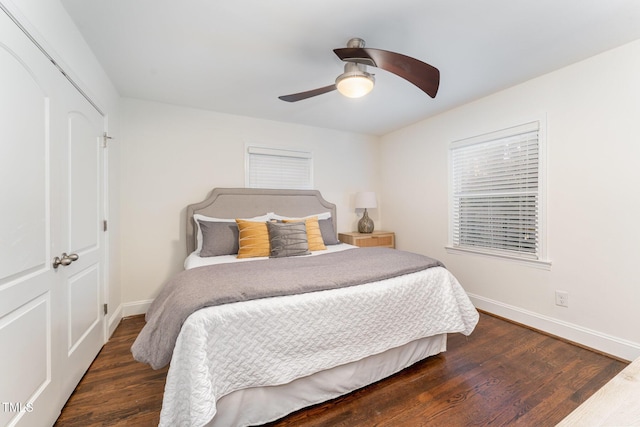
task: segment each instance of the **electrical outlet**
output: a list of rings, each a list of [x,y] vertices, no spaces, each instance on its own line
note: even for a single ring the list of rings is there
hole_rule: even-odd
[[[563,307],[568,307],[568,303],[569,293],[565,291],[556,290],[555,294],[556,300],[556,305]]]

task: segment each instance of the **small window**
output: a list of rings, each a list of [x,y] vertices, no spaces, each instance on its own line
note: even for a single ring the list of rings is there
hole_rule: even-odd
[[[540,122],[535,122],[452,143],[450,147],[451,175],[451,209],[450,244],[451,248],[529,260],[543,260],[542,242],[541,187],[542,177],[540,137]]]
[[[248,146],[246,153],[246,169],[245,186],[249,188],[294,189],[313,189],[313,160],[311,152],[286,149],[252,146]]]

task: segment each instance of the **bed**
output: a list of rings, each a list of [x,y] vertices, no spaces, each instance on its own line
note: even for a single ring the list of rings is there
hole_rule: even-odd
[[[325,200],[318,191],[216,188],[204,201],[187,206],[186,242],[189,255],[185,261],[185,270],[167,283],[147,313],[147,323],[131,349],[135,358],[157,369],[169,363],[160,426],[242,426],[265,424],[302,408],[338,397],[391,375],[425,358],[446,351],[446,333],[470,334],[478,321],[478,314],[454,276],[438,261],[420,255],[384,248],[358,248],[337,242],[337,206]],[[245,255],[259,245],[246,245],[255,227],[268,228],[270,256]],[[228,233],[237,228],[237,236]]]

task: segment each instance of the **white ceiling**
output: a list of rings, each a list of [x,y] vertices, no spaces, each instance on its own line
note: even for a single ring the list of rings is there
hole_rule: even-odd
[[[640,0],[318,0],[61,0],[122,96],[156,101],[240,115],[378,135],[384,134],[425,118],[640,38]],[[345,98],[335,91],[296,103],[282,102],[277,96],[304,91],[332,84],[344,66],[331,49],[342,47],[353,37],[363,38],[368,46],[409,55],[437,67],[441,73],[440,90],[434,100],[409,83],[383,70],[371,68],[376,76],[376,86],[371,94],[358,100]]]

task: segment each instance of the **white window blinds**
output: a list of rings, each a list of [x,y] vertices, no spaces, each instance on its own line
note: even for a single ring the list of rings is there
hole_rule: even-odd
[[[246,186],[250,188],[295,189],[313,189],[312,152],[252,146],[248,146],[247,150],[246,171]]]
[[[503,252],[516,257],[540,260],[540,230],[539,213],[540,201],[539,122],[524,125],[451,144],[452,188],[452,211],[451,238],[453,247],[468,249],[484,252]]]

